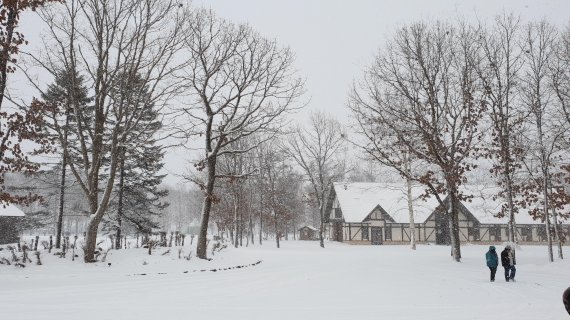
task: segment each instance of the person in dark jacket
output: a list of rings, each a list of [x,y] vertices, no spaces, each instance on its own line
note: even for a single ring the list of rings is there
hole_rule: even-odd
[[[498,265],[498,255],[497,255],[495,246],[490,246],[488,251],[485,256],[486,256],[486,263],[490,270],[490,281],[493,282],[495,281],[495,276]]]
[[[566,313],[567,311],[569,315],[570,313],[570,287],[568,287],[564,292],[562,295],[562,301],[564,304],[565,309],[566,307]]]
[[[514,252],[508,244],[503,251],[501,253],[501,263],[504,268],[505,272],[505,278],[507,282],[511,281],[513,282],[515,281],[514,276],[515,278],[516,270],[515,266],[516,262],[515,259]]]

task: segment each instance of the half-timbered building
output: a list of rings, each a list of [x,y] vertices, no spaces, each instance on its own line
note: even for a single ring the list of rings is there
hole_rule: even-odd
[[[328,239],[355,244],[409,244],[411,231],[407,188],[402,185],[375,183],[334,183],[328,196],[325,211],[325,218],[328,223]],[[502,204],[491,196],[497,189],[474,186],[468,191],[473,197],[469,202],[459,202],[459,234],[461,242],[486,243],[496,243],[507,241],[508,237],[507,219],[496,216]],[[415,240],[420,243],[450,244],[450,235],[447,212],[433,197],[426,199],[422,199],[423,189],[417,186],[411,189],[412,199],[411,203],[414,219]],[[546,241],[546,230],[542,221],[534,221],[526,210],[520,210],[516,216],[517,228],[517,238],[520,243],[534,244]],[[560,229],[563,233],[570,234],[570,224],[561,224]],[[448,206],[448,199],[444,197],[444,204]]]

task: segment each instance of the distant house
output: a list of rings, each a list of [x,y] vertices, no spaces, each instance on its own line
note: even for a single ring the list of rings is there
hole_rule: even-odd
[[[379,183],[334,183],[328,196],[325,211],[325,219],[328,225],[328,239],[355,244],[404,244],[410,242],[410,229],[407,191],[403,185],[394,185]],[[496,243],[508,240],[507,219],[494,217],[502,204],[489,195],[497,190],[479,187],[474,187],[468,191],[474,198],[468,203],[459,203],[459,234],[461,242],[488,243]],[[424,200],[420,197],[424,189],[415,186],[412,190],[412,201],[415,226],[415,238],[418,243],[450,244],[450,237],[447,215],[434,197]],[[525,209],[520,211],[515,218],[517,225],[517,237],[521,243],[540,243],[546,240],[546,229],[542,222],[533,220]],[[570,225],[565,224],[561,225],[562,232],[570,233]],[[445,198],[443,202],[447,203],[449,199]]]
[[[0,245],[5,244],[14,243],[18,241],[19,235],[19,231],[18,226],[21,222],[25,215],[23,211],[18,208],[14,205],[10,204],[5,204],[0,202]]]
[[[299,240],[318,240],[319,238],[318,234],[319,230],[318,229],[311,226],[304,226],[298,229],[299,233]]]

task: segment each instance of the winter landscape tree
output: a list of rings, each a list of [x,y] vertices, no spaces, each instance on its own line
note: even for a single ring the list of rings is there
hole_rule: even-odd
[[[520,106],[520,71],[523,62],[522,51],[519,46],[519,41],[521,34],[520,18],[510,14],[495,17],[495,22],[490,28],[481,30],[481,35],[478,42],[481,49],[482,61],[476,65],[476,69],[488,98],[488,110],[487,115],[490,119],[491,129],[490,147],[488,149],[488,157],[495,160],[491,172],[500,179],[499,185],[502,191],[496,196],[506,199],[501,213],[508,217],[508,236],[510,242],[515,243],[516,239],[515,200],[518,189],[514,181],[516,170],[521,168],[522,148],[519,143],[524,119],[526,114]]]
[[[190,125],[185,132],[186,138],[201,136],[204,142],[203,156],[196,164],[196,169],[207,171],[205,181],[196,181],[204,192],[204,200],[201,225],[197,246],[197,256],[202,259],[206,259],[206,242],[212,204],[219,200],[213,188],[217,178],[216,167],[218,157],[230,153],[238,154],[247,152],[256,146],[251,146],[244,150],[233,150],[229,145],[256,133],[277,131],[280,127],[285,114],[292,110],[295,102],[302,92],[304,82],[296,76],[293,67],[293,54],[288,48],[281,48],[273,41],[267,40],[245,25],[236,25],[216,17],[211,11],[198,10],[189,17],[192,23],[186,35],[185,44],[187,59],[184,71],[180,76],[185,85],[189,103],[184,106],[181,111]]]
[[[529,124],[528,129],[523,136],[527,145],[526,167],[530,178],[526,186],[526,190],[540,190],[542,205],[542,212],[538,217],[543,218],[546,225],[546,234],[549,260],[553,262],[552,238],[556,239],[559,246],[559,254],[561,258],[561,246],[558,229],[557,215],[551,213],[555,208],[550,204],[551,198],[552,181],[556,155],[560,150],[560,143],[568,129],[561,111],[553,101],[553,93],[549,80],[549,74],[555,60],[555,46],[558,35],[556,29],[546,21],[542,21],[535,23],[530,23],[525,26],[524,35],[521,42],[525,63],[523,70],[522,89],[522,101],[524,107],[530,115],[527,119]],[[531,197],[526,199],[527,202],[532,202],[538,198]],[[553,229],[555,234],[551,235]]]
[[[481,91],[475,67],[479,62],[476,44],[479,32],[466,24],[456,26],[439,21],[431,23],[416,23],[400,28],[395,35],[379,53],[371,67],[366,71],[363,82],[352,94],[352,109],[355,117],[360,119],[362,131],[379,130],[388,138],[384,141],[371,140],[367,143],[382,143],[375,147],[375,156],[404,175],[426,186],[426,196],[434,195],[448,216],[452,254],[456,262],[461,260],[458,224],[458,201],[469,199],[459,188],[465,181],[465,173],[475,167],[472,160],[476,152],[476,146],[480,139],[478,125],[486,106],[486,94]],[[408,152],[416,159],[424,163],[424,170],[411,174],[403,170],[401,159],[395,155],[402,154],[389,152],[395,147]],[[439,195],[448,194],[449,206]],[[368,135],[375,138],[379,135]]]
[[[69,128],[72,122],[77,122],[78,118],[74,117],[75,112],[73,108],[81,108],[76,112],[81,115],[79,119],[86,119],[87,122],[92,118],[87,105],[92,101],[88,96],[88,89],[84,84],[85,78],[76,73],[73,73],[69,70],[57,70],[55,76],[54,83],[48,86],[47,90],[41,95],[42,100],[49,105],[55,105],[60,104],[65,111],[65,122],[62,127],[62,138],[65,144],[71,146],[72,141],[78,141],[77,137],[70,137],[70,132]],[[59,194],[59,204],[57,216],[55,242],[55,246],[58,250],[61,246],[63,221],[65,202],[65,195],[67,176],[67,166],[68,162],[63,152],[60,151],[61,163]],[[77,157],[78,146],[69,149],[73,157]],[[54,138],[58,138],[53,133]]]
[[[115,184],[115,179],[123,150],[135,129],[141,124],[149,108],[162,109],[177,90],[177,86],[172,83],[173,73],[179,66],[174,57],[180,48],[184,25],[187,21],[187,10],[174,1],[146,1],[124,0],[112,2],[70,0],[61,8],[42,11],[41,16],[46,24],[50,41],[46,41],[46,51],[49,55],[35,57],[35,61],[53,74],[61,68],[85,75],[87,84],[92,88],[90,94],[93,98],[93,120],[89,122],[82,118],[78,107],[72,103],[77,121],[69,128],[78,139],[79,150],[77,162],[71,160],[72,146],[64,140],[65,114],[66,110],[59,105],[54,106],[54,111],[50,114],[51,122],[72,172],[89,201],[91,218],[89,223],[84,250],[84,262],[96,261],[94,254],[99,225],[108,207]],[[113,85],[119,78],[126,76],[130,81],[141,81],[143,85],[138,86],[137,90],[146,90],[145,94],[135,94],[130,97],[145,98],[135,104],[140,108],[133,109],[131,104],[124,100],[115,100],[112,95]]]
[[[293,159],[302,170],[312,189],[312,195],[316,200],[319,209],[320,219],[320,229],[319,234],[320,246],[324,248],[325,208],[326,197],[334,181],[341,179],[345,173],[345,162],[343,161],[344,151],[344,131],[340,123],[331,116],[320,112],[317,112],[310,115],[310,125],[306,128],[298,127],[295,132],[289,135],[285,150],[289,156]]]
[[[141,116],[138,124],[129,134],[120,150],[118,169],[119,180],[115,192],[116,197],[110,203],[111,229],[115,230],[116,249],[120,249],[123,232],[123,222],[127,222],[139,233],[150,233],[152,229],[158,227],[158,216],[169,204],[162,199],[167,196],[168,190],[160,186],[165,175],[160,172],[163,167],[164,147],[157,144],[162,126],[162,119],[152,104],[147,85],[139,75],[130,76],[125,74],[117,77],[110,94],[111,100],[119,104],[127,104],[128,113],[140,112]]]

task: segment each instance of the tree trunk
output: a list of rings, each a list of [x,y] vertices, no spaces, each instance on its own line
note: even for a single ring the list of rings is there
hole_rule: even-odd
[[[407,193],[408,211],[409,215],[410,235],[410,245],[412,250],[416,250],[415,228],[415,224],[413,207],[412,198],[412,184],[410,179],[406,179],[407,181]]]
[[[561,240],[559,232],[559,228],[556,210],[554,206],[553,205],[552,210],[553,220],[555,235],[558,251],[558,257],[559,259],[563,259],[562,241]],[[550,190],[551,194],[553,193],[552,186],[551,182],[550,184]]]
[[[62,230],[63,224],[64,204],[65,198],[65,186],[66,178],[67,158],[64,153],[62,156],[62,166],[60,188],[60,193],[58,213],[57,223],[56,230],[56,249],[59,249],[61,245]],[[69,105],[66,111],[66,126],[64,129],[64,141],[67,142],[68,138],[68,128],[70,119],[69,112]]]
[[[253,190],[251,190],[250,195],[250,204],[249,209],[250,207],[249,214],[249,228],[251,239],[251,243],[253,246],[254,242],[254,235],[253,216],[252,218],[253,212]]]
[[[238,204],[237,187],[234,185],[238,183],[234,181],[232,187],[234,195],[234,208],[233,206],[234,214],[234,235],[233,240],[235,248],[237,248],[238,247],[239,233]]]
[[[239,246],[242,247],[243,247],[243,233],[244,229],[243,218],[243,211],[240,207],[241,204],[238,203],[238,222],[239,240]],[[239,200],[239,193],[238,195],[238,202]]]
[[[64,155],[62,158],[62,167],[60,185],[59,205],[56,229],[56,241],[55,245],[56,249],[60,249],[61,245],[62,230],[63,226],[64,203],[65,189],[66,171],[67,163],[66,158]]]
[[[122,155],[120,173],[119,188],[118,192],[119,192],[118,206],[117,213],[117,223],[116,238],[116,242],[115,249],[121,249],[121,237],[123,206],[124,183],[124,176],[125,172],[124,167],[124,149]]]
[[[262,184],[263,178],[262,174],[263,174],[262,170],[260,169],[260,173],[259,184],[258,182],[260,198],[259,211],[259,244],[262,245],[263,231],[263,189]],[[260,163],[260,168],[261,168],[262,167],[262,163],[261,163]],[[260,158],[260,162],[262,161],[261,160]]]
[[[3,35],[4,41],[3,47],[1,51],[0,62],[0,107],[2,106],[7,85],[7,81],[8,65],[10,58],[11,47],[13,44],[13,33],[16,27],[18,14],[17,10],[12,9],[8,11],[6,22],[4,23],[5,29],[5,35]]]
[[[97,235],[99,223],[98,219],[94,215],[89,222],[87,228],[85,243],[84,254],[84,262],[88,263],[95,262],[95,252],[97,240]]]
[[[276,239],[276,244],[277,248],[280,248],[279,235],[278,222],[277,213],[273,208],[274,220],[274,224]]]
[[[553,220],[554,227],[556,242],[557,242],[558,256],[559,259],[563,259],[562,241],[561,240],[559,232],[559,227],[557,218],[557,214],[555,209],[554,207],[552,208]]]
[[[543,207],[545,218],[548,252],[548,257],[550,262],[554,262],[553,255],[552,240],[550,226],[549,208],[548,197],[548,186],[549,176],[548,163],[545,149],[544,145],[542,127],[542,114],[539,110],[536,115],[537,121],[537,126],[539,145],[540,145],[542,173],[543,190]]]
[[[449,217],[450,235],[451,244],[452,252],[453,257],[456,262],[461,262],[460,240],[459,237],[458,207],[457,202],[457,194],[456,189],[448,188],[449,192],[449,207],[450,209],[448,213]]]
[[[548,170],[543,168],[543,206],[545,216],[546,232],[547,237],[548,255],[549,261],[552,262],[554,261],[553,256],[552,240],[551,233],[551,227],[549,214],[548,193],[548,184],[547,180]]]
[[[324,218],[324,197],[322,194],[319,203],[320,225],[319,235],[320,247],[323,248],[324,248],[324,225],[325,227]]]
[[[410,245],[412,250],[416,250],[415,227],[414,211],[413,210],[412,182],[410,178],[406,178],[407,190],[407,198],[409,218],[410,232]],[[409,155],[407,155],[405,160],[406,172],[409,177],[411,174],[411,161]]]
[[[509,149],[508,140],[503,142],[503,145],[507,145],[506,146],[503,151],[504,164],[503,173],[503,179],[505,184],[507,200],[508,211],[508,215],[509,221],[508,220],[509,238],[509,242],[513,243],[517,243],[516,227],[514,207],[513,200],[513,192],[511,174],[510,172],[511,170]]]
[[[216,160],[215,156],[210,155],[207,161],[208,179],[206,187],[204,201],[203,205],[202,214],[201,224],[197,241],[197,257],[201,259],[207,259],[207,232],[211,208],[213,201],[214,194],[213,193],[214,188],[216,164]]]

